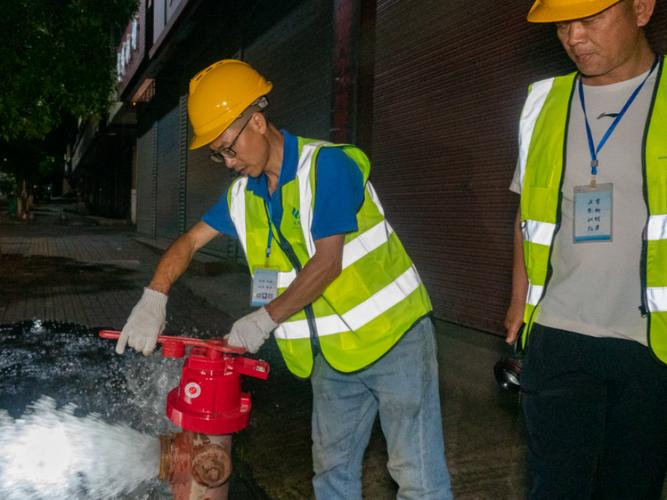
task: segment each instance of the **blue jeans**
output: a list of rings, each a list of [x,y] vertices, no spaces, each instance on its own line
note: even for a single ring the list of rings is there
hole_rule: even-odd
[[[438,372],[433,324],[430,318],[424,318],[408,331],[392,350],[366,369],[350,374],[341,373],[331,368],[320,354],[316,357],[312,376],[313,400],[312,431],[314,473],[313,484],[316,498],[320,500],[341,499],[361,499],[361,477],[364,452],[368,444],[375,417],[379,413],[381,427],[387,443],[389,472],[399,486],[397,499],[430,499],[447,500],[452,498],[449,474],[446,466],[438,384]]]

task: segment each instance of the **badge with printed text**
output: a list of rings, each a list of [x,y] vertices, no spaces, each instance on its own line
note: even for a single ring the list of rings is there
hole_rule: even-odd
[[[612,241],[613,201],[613,183],[578,186],[574,187],[574,243]]]
[[[278,271],[273,269],[259,268],[255,270],[253,277],[252,284],[251,298],[250,305],[254,307],[264,306],[276,298],[278,285]]]

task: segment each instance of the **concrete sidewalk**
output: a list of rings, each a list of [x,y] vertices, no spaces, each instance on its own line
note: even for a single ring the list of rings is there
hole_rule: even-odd
[[[61,220],[59,207],[37,207],[35,221],[23,222],[0,220],[0,259],[3,279],[0,283],[0,325],[34,319],[69,322],[91,327],[110,327],[120,329],[149,279],[159,257],[157,253],[136,241],[132,227],[120,225],[100,225],[89,219],[69,214],[66,220]],[[524,451],[517,397],[498,391],[493,380],[492,367],[504,349],[501,339],[437,321],[443,410],[448,462],[457,499],[519,499],[525,495]],[[271,363],[272,371],[268,382],[249,382],[254,404],[250,427],[234,439],[243,474],[259,485],[252,498],[265,496],[276,499],[296,499],[311,498],[310,414],[311,408],[310,384],[290,376],[280,357],[275,342],[271,341],[258,354]],[[214,277],[198,275],[189,271],[171,291],[168,307],[168,333],[207,337],[224,335],[233,321],[248,310],[249,279],[244,272],[228,272]],[[364,498],[381,499],[395,497],[395,486],[385,470],[386,455],[381,434],[376,428],[364,461]]]

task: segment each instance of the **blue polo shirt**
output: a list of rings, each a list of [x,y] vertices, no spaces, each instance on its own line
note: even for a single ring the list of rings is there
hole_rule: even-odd
[[[314,240],[337,234],[353,232],[358,229],[356,215],[362,204],[364,197],[363,177],[356,164],[340,148],[322,148],[317,158],[316,187],[315,202],[311,232]],[[249,177],[246,189],[263,198],[271,207],[271,218],[274,225],[279,228],[283,215],[281,187],[295,178],[298,162],[298,150],[297,137],[290,134],[286,130],[281,130],[284,140],[283,161],[281,167],[278,187],[271,197],[268,191],[268,180],[265,174],[255,177]],[[230,216],[227,201],[227,192],[203,215],[202,220],[211,227],[222,233],[234,237],[238,237]]]

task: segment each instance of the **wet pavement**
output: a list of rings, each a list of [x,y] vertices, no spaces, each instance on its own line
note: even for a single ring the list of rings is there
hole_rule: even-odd
[[[135,240],[134,228],[124,225],[98,225],[92,219],[70,214],[63,220],[61,206],[40,206],[33,221],[19,222],[0,217],[0,326],[35,320],[64,322],[87,328],[107,327],[120,329],[149,279],[159,257],[158,253]],[[443,409],[447,454],[455,497],[459,499],[519,499],[525,496],[524,456],[525,452],[517,396],[499,391],[495,385],[491,368],[502,352],[506,353],[503,342],[497,337],[437,321]],[[310,384],[290,376],[280,357],[275,342],[269,341],[258,354],[272,365],[269,381],[248,380],[245,387],[253,394],[253,411],[249,427],[234,437],[235,473],[230,499],[311,499],[310,415],[311,407]],[[190,271],[174,286],[169,299],[167,333],[203,337],[224,336],[234,320],[247,311],[248,276],[241,272],[228,272],[215,276],[203,276]],[[364,498],[382,499],[395,497],[395,486],[385,469],[387,459],[382,435],[376,427],[364,460]],[[167,419],[159,414],[162,403],[155,401],[155,420]],[[141,397],[155,399],[157,392],[145,388]],[[154,427],[160,431],[165,422],[159,421]],[[117,369],[113,363],[108,364],[109,373]]]
[[[169,489],[154,476],[160,459],[158,434],[176,432],[177,428],[155,415],[157,409],[139,396],[148,389],[152,393],[168,367],[172,379],[178,377],[178,367],[172,360],[152,359],[139,355],[117,356],[106,341],[98,337],[97,331],[68,323],[45,322],[37,320],[0,326],[0,466],[0,497],[4,500],[68,500],[74,498],[114,498],[118,500],[145,500],[169,497]],[[166,392],[168,383],[163,383],[160,392]],[[164,361],[172,361],[171,366],[165,366]],[[145,377],[148,370],[154,375]]]

